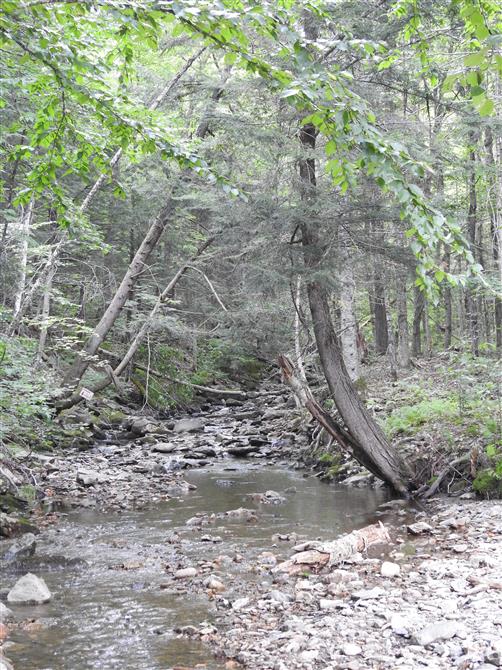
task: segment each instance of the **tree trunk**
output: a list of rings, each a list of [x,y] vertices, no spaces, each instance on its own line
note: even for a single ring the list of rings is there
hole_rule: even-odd
[[[37,366],[41,363],[45,348],[48,332],[48,321],[50,314],[50,308],[53,274],[50,274],[48,278],[43,294],[41,314],[41,320],[40,333],[37,353],[35,361],[35,366]]]
[[[131,342],[126,353],[115,368],[108,371],[108,375],[90,389],[94,393],[102,391],[119,377],[126,369],[133,359],[139,347],[148,333],[156,315],[160,308],[169,297],[174,288],[190,266],[190,263],[197,259],[214,241],[214,236],[202,244],[192,258],[184,263],[171,280],[158,298],[155,304],[136,335]],[[57,402],[56,406],[59,411],[70,408],[84,399],[77,392],[68,397]]]
[[[450,349],[452,342],[453,322],[452,299],[452,292],[449,285],[445,285],[442,291],[444,302],[445,315],[444,338],[444,349]],[[449,248],[447,248],[444,255],[446,272],[450,272],[451,253]]]
[[[385,273],[379,256],[373,254],[373,289],[372,293],[373,303],[372,307],[373,315],[373,326],[375,349],[378,354],[383,355],[387,352],[388,346],[388,329],[387,311],[385,297]],[[371,226],[375,245],[383,244],[383,229],[374,222]]]
[[[356,288],[353,271],[353,257],[350,251],[350,239],[343,227],[339,232],[340,258],[340,325],[341,329],[340,337],[344,362],[351,381],[357,381],[360,377],[360,364],[358,344],[358,336],[357,321],[355,311],[355,292]]]
[[[493,149],[494,149],[493,134],[491,129],[488,125],[485,130],[485,143],[487,162],[489,168],[488,181],[488,203],[490,222],[490,229],[492,256],[495,275],[501,281],[502,279],[502,185],[500,182],[500,172],[498,171]],[[497,353],[502,353],[502,300],[500,296],[496,294],[494,301],[495,338]]]
[[[30,288],[30,290],[16,311],[9,332],[12,334],[16,331],[26,310],[31,303],[37,290],[47,279],[51,275],[53,275],[58,264],[61,253],[68,242],[68,236],[65,232],[61,239],[54,247],[49,254],[49,258]],[[207,48],[204,47],[188,60],[180,71],[167,85],[160,93],[153,98],[149,105],[149,109],[154,110],[158,108],[166,98],[181,78],[188,70],[194,62]],[[85,213],[88,209],[92,201],[105,182],[108,174],[101,174],[95,182],[90,190],[82,202],[79,208],[80,213]],[[117,166],[122,156],[122,149],[118,149],[110,160],[110,166],[112,169]]]
[[[414,288],[414,305],[413,328],[412,354],[415,358],[422,354],[421,326],[422,320],[422,316],[425,304],[425,297],[423,293],[416,285]]]
[[[26,210],[22,214],[21,221],[20,270],[18,283],[14,299],[14,320],[19,311],[23,298],[25,292],[27,271],[28,251],[28,247],[30,231],[33,216],[34,200],[31,199]]]
[[[171,195],[168,201],[150,227],[128,268],[116,292],[101,319],[95,328],[92,334],[64,377],[63,384],[67,389],[68,396],[77,387],[89,364],[117,319],[129,296],[151,253],[167,225],[171,220],[176,207],[176,201]],[[221,82],[214,90],[209,103],[211,110],[216,101],[221,97],[229,71],[227,67]],[[209,131],[208,111],[196,130],[196,136],[202,139]],[[188,171],[187,169],[181,176],[180,180],[182,184]]]
[[[397,332],[397,364],[399,368],[406,369],[410,367],[411,361],[410,357],[407,301],[406,278],[401,279],[397,278],[396,287],[397,319],[398,323]]]
[[[406,495],[409,476],[407,469],[397,453],[391,447],[382,431],[366,409],[347,373],[337,338],[332,323],[326,291],[318,278],[320,268],[321,248],[317,223],[312,224],[305,215],[300,225],[306,275],[309,279],[307,286],[307,291],[317,347],[326,380],[338,410],[355,444],[360,445],[362,455],[360,459],[371,465],[371,471],[388,483],[399,493]],[[313,201],[316,185],[315,160],[316,131],[312,124],[305,124],[300,130],[299,134],[301,143],[306,155],[299,164],[303,201]]]
[[[475,259],[479,259],[479,253],[477,235],[477,201],[475,168],[476,156],[474,149],[470,151],[469,164],[468,190],[469,204],[467,222],[468,236],[472,251]],[[472,287],[466,287],[465,298],[466,315],[469,329],[471,353],[475,356],[479,356],[480,331],[478,300],[475,291]],[[476,137],[471,132],[470,141],[474,147],[476,141]]]

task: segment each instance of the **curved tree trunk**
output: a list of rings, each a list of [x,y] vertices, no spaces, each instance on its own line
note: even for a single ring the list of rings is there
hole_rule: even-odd
[[[392,447],[379,427],[364,405],[348,375],[343,359],[339,343],[332,323],[326,289],[318,278],[322,247],[318,231],[318,224],[313,224],[305,219],[300,226],[306,276],[310,279],[307,284],[307,292],[317,347],[326,381],[341,417],[354,443],[359,444],[362,455],[354,452],[354,456],[380,478],[388,483],[400,494],[406,495],[409,487],[409,473],[398,454]],[[315,160],[316,130],[311,124],[305,124],[300,131],[300,140],[306,155],[300,162],[300,174],[302,185],[302,198],[306,201],[313,201],[316,185]]]

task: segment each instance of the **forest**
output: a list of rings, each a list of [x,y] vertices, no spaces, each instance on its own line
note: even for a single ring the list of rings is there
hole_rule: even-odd
[[[501,665],[502,410],[500,387],[502,325],[502,6],[493,0],[3,0],[0,12],[0,564],[0,670],[175,669],[239,670],[450,668],[487,670]]]

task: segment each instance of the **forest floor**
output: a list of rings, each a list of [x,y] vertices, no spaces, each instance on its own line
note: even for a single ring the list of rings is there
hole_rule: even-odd
[[[314,564],[294,577],[277,569],[278,564],[292,556],[299,541],[334,539],[325,526],[312,524],[307,506],[311,490],[304,492],[301,483],[291,487],[257,486],[251,497],[245,486],[218,502],[213,491],[203,495],[202,478],[194,484],[189,472],[231,471],[247,462],[255,473],[271,471],[272,480],[292,466],[303,469],[300,453],[308,448],[308,437],[291,419],[294,409],[285,388],[269,383],[244,401],[230,400],[225,404],[205,404],[199,411],[162,420],[139,413],[126,415],[110,402],[106,407],[107,421],[99,423],[90,409],[66,414],[64,421],[74,444],[63,452],[33,453],[25,458],[45,499],[31,517],[32,530],[41,533],[3,542],[4,577],[0,593],[2,602],[20,574],[31,571],[47,578],[56,602],[66,603],[66,586],[44,571],[48,566],[36,556],[65,553],[73,560],[86,555],[81,598],[97,558],[85,554],[89,539],[73,515],[83,509],[103,515],[98,519],[124,519],[121,570],[135,570],[135,583],[141,582],[141,560],[148,564],[150,589],[190,598],[203,596],[186,625],[164,625],[163,635],[203,647],[196,658],[180,653],[162,664],[103,660],[98,667],[152,669],[171,667],[244,668],[260,670],[398,668],[449,668],[486,670],[502,666],[502,502],[477,500],[464,476],[452,477],[450,490],[456,497],[437,496],[424,505],[408,506],[401,501],[389,502],[383,489],[359,489],[365,499],[364,516],[357,515],[351,486],[336,490],[340,508],[347,499],[349,526],[336,527],[336,536],[381,518],[392,539],[328,569]],[[416,369],[400,382],[381,383],[385,375],[374,365],[365,398],[376,414],[384,413],[386,429],[412,454],[429,449],[438,468],[463,449],[480,451],[493,432],[492,389],[475,385],[476,369],[465,371],[466,380],[453,377],[440,359],[423,369]],[[5,637],[4,651],[24,670],[39,670],[37,655],[53,639],[45,631],[55,629],[54,644],[66,651],[62,632],[41,606],[21,605],[2,615],[1,637]],[[191,512],[167,527],[163,541],[126,544],[131,525],[139,521],[132,513],[172,504]],[[335,468],[349,485],[363,487],[377,483],[350,461]],[[78,670],[89,667],[83,661],[65,659],[64,654],[43,666],[59,670]],[[319,483],[318,475],[334,467],[321,458],[321,470],[304,480],[325,488],[316,492],[317,498],[327,496],[331,487]],[[118,565],[109,547],[116,539],[100,547],[100,559]],[[241,531],[226,527],[228,512]],[[192,510],[190,500],[196,495],[204,497]],[[292,523],[292,508],[305,522]],[[213,531],[221,529],[222,537],[213,543]],[[470,382],[469,402],[461,397]],[[27,640],[43,643],[33,651]],[[103,525],[97,526],[96,542],[103,533]],[[9,668],[8,660],[0,660],[0,669]],[[3,516],[2,526],[8,529],[9,516]],[[154,529],[147,527],[144,534],[155,536]],[[94,578],[107,580],[98,571]],[[227,480],[215,480],[222,488]]]

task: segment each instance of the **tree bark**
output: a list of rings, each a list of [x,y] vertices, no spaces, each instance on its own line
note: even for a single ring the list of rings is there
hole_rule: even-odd
[[[409,368],[411,363],[409,341],[408,315],[407,306],[407,296],[406,277],[401,279],[397,277],[396,288],[397,318],[397,364],[399,368],[404,369]]]
[[[491,129],[488,125],[485,130],[485,145],[487,160],[489,170],[488,179],[488,203],[490,222],[490,232],[493,264],[495,275],[502,282],[502,185],[500,182],[500,173],[497,169],[497,166],[494,154],[494,147],[493,134]],[[494,299],[494,312],[496,349],[499,354],[502,352],[502,298],[497,294]]]
[[[372,466],[372,471],[380,478],[387,482],[400,494],[406,495],[408,486],[409,474],[404,464],[397,453],[388,442],[385,436],[365,407],[347,373],[331,318],[326,290],[319,279],[321,247],[318,229],[318,224],[313,224],[305,217],[300,225],[305,268],[308,279],[307,290],[316,343],[325,377],[338,410],[353,441],[361,446],[364,460]],[[303,200],[311,202],[315,194],[316,184],[315,162],[316,130],[310,123],[301,127],[299,134],[301,144],[306,155],[300,160],[299,165]]]
[[[356,288],[353,270],[353,257],[350,251],[350,238],[342,227],[339,232],[340,258],[340,324],[341,330],[340,335],[343,357],[347,371],[351,380],[356,382],[360,377],[360,364],[358,344],[358,336],[357,321],[355,311],[355,292]]]
[[[469,204],[467,222],[468,237],[471,245],[473,254],[475,259],[479,259],[479,253],[477,235],[477,206],[476,175],[475,171],[476,155],[474,148],[470,151],[469,162],[468,191]],[[476,357],[479,356],[480,333],[479,312],[479,307],[477,297],[472,287],[467,287],[465,293],[465,301],[466,315],[469,329],[471,353]],[[476,141],[475,135],[471,133],[470,140],[473,147]]]
[[[20,270],[18,283],[14,299],[14,319],[19,311],[24,296],[26,284],[28,253],[28,247],[31,225],[33,217],[34,201],[35,200],[31,199],[26,210],[22,214],[21,221]]]
[[[416,285],[414,288],[414,306],[413,327],[412,350],[412,354],[415,358],[422,354],[422,348],[421,329],[422,319],[425,303],[425,297],[423,293]]]
[[[383,355],[387,352],[388,346],[388,326],[387,311],[385,297],[385,274],[381,262],[381,258],[373,253],[373,288],[372,295],[373,303],[372,307],[373,315],[373,326],[375,349],[378,354]],[[371,227],[375,244],[379,246],[383,246],[383,229],[376,224],[372,222]]]

